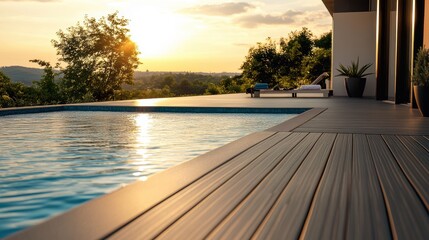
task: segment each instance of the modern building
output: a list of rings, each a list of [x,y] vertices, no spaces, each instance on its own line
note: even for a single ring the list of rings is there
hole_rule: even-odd
[[[398,104],[407,103],[413,103],[412,85],[411,80],[414,56],[420,47],[424,45],[429,47],[429,31],[425,31],[429,26],[429,0],[322,0],[333,19],[333,47],[332,70],[333,76],[332,87],[336,96],[343,96],[347,95],[344,85],[343,77],[335,77],[338,73],[336,69],[340,63],[346,65],[359,57],[361,64],[374,63],[370,70],[376,74],[367,77],[367,83],[364,96],[374,97],[378,100],[391,100]]]

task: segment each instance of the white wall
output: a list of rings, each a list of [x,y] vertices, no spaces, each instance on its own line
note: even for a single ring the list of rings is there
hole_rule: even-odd
[[[333,13],[333,60],[332,69],[333,81],[332,85],[335,96],[348,96],[344,84],[344,77],[334,77],[340,73],[336,70],[340,63],[344,65],[350,65],[351,61],[356,61],[358,56],[360,61],[360,66],[369,63],[373,64],[367,72],[375,72],[376,46],[376,12],[351,12],[349,13]],[[375,97],[376,93],[376,83],[375,74],[365,77],[367,78],[364,96],[371,97]]]

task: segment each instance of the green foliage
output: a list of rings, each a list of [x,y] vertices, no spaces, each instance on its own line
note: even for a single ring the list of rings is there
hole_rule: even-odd
[[[358,57],[356,62],[354,61],[351,62],[351,65],[347,66],[345,66],[341,64],[339,64],[339,68],[337,70],[340,74],[336,75],[339,76],[344,76],[354,78],[362,78],[368,75],[374,74],[372,73],[365,73],[368,69],[368,68],[372,66],[372,64],[370,63],[366,64],[361,67],[359,67],[359,57]]]
[[[221,80],[220,85],[221,89],[220,93],[238,93],[245,92],[246,88],[248,88],[252,86],[251,82],[247,79],[246,79],[241,76],[235,76],[233,77],[226,77]]]
[[[12,100],[9,95],[9,91],[11,83],[10,79],[0,71],[0,108],[9,107],[14,105]]]
[[[414,85],[421,86],[429,86],[429,49],[427,49],[423,47],[421,47],[418,51],[414,65],[414,68],[412,80]]]
[[[314,46],[313,35],[307,28],[303,28],[300,32],[296,31],[290,33],[287,39],[282,38],[280,41],[281,53],[286,55],[290,59],[292,63],[299,65],[299,61],[303,59],[306,56],[310,54]]]
[[[5,75],[0,71],[0,108],[11,107],[16,107],[32,105],[37,101],[37,97],[35,93],[33,88],[26,86],[21,83],[14,83]]]
[[[214,94],[244,92],[245,90],[244,86],[247,86],[240,76],[229,77],[229,76],[214,75],[190,73],[156,73],[138,77],[133,85],[124,85],[124,90],[119,90],[115,92],[114,100],[133,99],[166,97],[189,96],[193,95]]]
[[[118,16],[118,12],[98,19],[86,17],[82,24],[80,22],[75,26],[70,27],[65,31],[60,30],[57,33],[59,40],[53,40],[52,43],[57,50],[57,54],[61,56],[59,60],[67,64],[63,71],[63,75],[62,87],[69,102],[96,101],[112,100],[116,91],[121,89],[122,84],[127,83],[129,84],[133,82],[133,74],[139,63],[137,45],[129,39],[128,19]]]
[[[313,34],[306,27],[299,31],[290,32],[288,38],[281,38],[278,44],[269,38],[266,43],[258,43],[257,46],[250,49],[245,61],[241,67],[244,79],[251,79],[252,82],[263,82],[267,83],[272,87],[279,85],[286,88],[293,88],[305,83],[309,83],[323,72],[329,72],[331,67],[331,55],[330,42],[328,43],[328,39],[330,41],[331,37],[330,33],[326,33],[318,39],[314,39]]]
[[[243,75],[247,78],[253,79],[258,82],[262,82],[272,84],[276,82],[277,70],[280,65],[279,59],[279,55],[277,50],[277,46],[276,42],[268,38],[266,43],[257,43],[257,46],[249,49],[249,52],[244,63],[242,64],[241,68],[243,71]]]
[[[332,31],[330,31],[330,32],[322,34],[319,38],[314,40],[315,47],[324,49],[329,50],[332,48]]]
[[[308,84],[309,83],[317,78],[321,73],[325,72],[329,72],[329,71],[331,67],[331,51],[330,49],[318,48],[313,49],[313,50],[311,55],[307,55],[303,60],[302,65],[302,71],[303,69],[302,75],[304,79],[309,80]],[[326,88],[325,83],[323,80],[320,84],[321,84],[322,88]]]
[[[55,79],[58,74],[55,73],[53,68],[50,63],[42,60],[35,59],[30,61],[38,64],[44,68],[44,73],[42,76],[40,81],[35,81],[34,83],[35,87],[34,88],[37,93],[38,97],[39,104],[56,104],[62,102],[59,86]]]
[[[206,94],[211,95],[221,94],[222,90],[219,86],[212,83],[209,83],[207,88],[206,90]]]

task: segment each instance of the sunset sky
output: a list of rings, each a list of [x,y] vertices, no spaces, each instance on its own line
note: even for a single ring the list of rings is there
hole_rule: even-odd
[[[89,1],[85,0],[0,0],[0,66],[18,65],[32,67],[39,67],[28,60],[37,58],[55,63],[57,58],[55,50],[51,44],[51,39],[56,39],[56,32],[60,29],[65,29],[83,20],[85,15],[98,18],[118,10],[120,16],[130,19],[131,37],[139,47],[142,64],[138,70],[161,71],[224,72],[239,72],[240,65],[244,60],[250,47],[270,36],[274,39],[287,36],[289,32],[307,27],[317,36],[332,29],[332,20],[321,0],[250,0],[246,1],[200,0],[100,0]]]

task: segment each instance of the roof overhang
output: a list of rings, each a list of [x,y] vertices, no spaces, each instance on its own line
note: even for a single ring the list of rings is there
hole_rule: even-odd
[[[334,12],[334,0],[322,0],[322,1],[331,15],[332,16]]]

